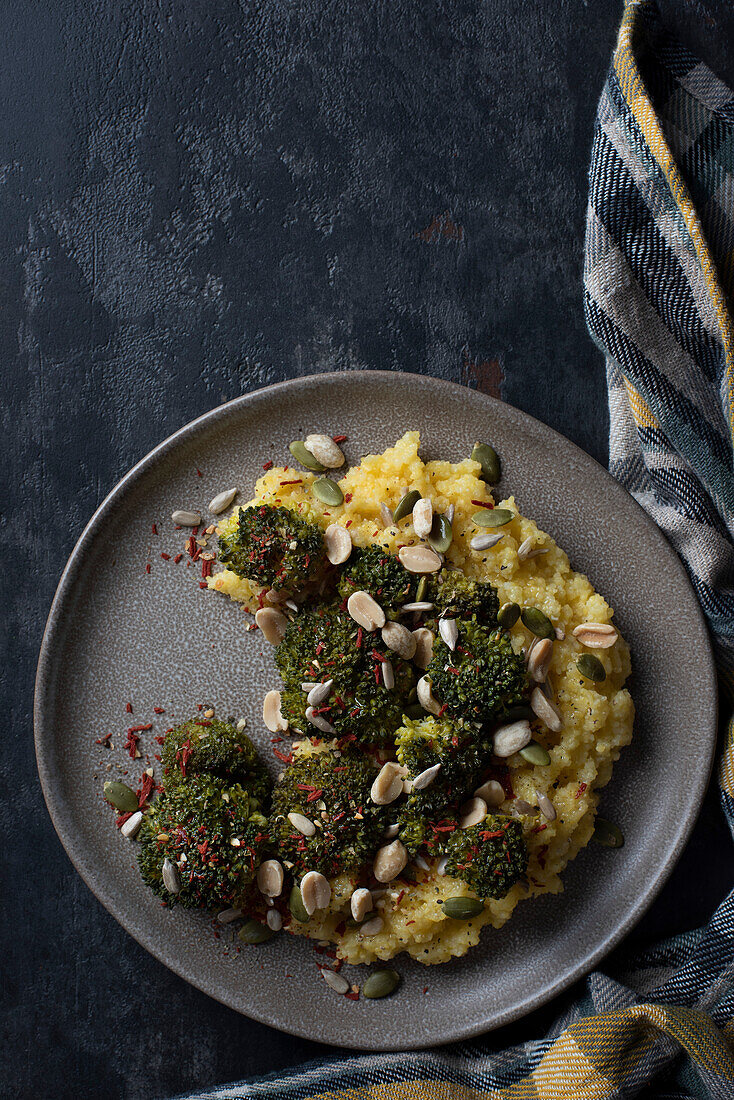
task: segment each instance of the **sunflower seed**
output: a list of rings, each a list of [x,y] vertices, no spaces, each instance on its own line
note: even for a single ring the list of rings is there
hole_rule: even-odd
[[[420,627],[411,632],[416,641],[416,645],[415,652],[413,656],[413,663],[422,669],[426,669],[431,661],[434,638],[432,631],[424,627]]]
[[[331,897],[331,888],[329,882],[321,873],[314,871],[309,871],[304,876],[301,882],[300,887],[304,908],[310,917],[317,909],[324,909],[329,904]]]
[[[414,602],[403,604],[401,607],[401,611],[408,612],[421,612],[433,610],[434,605],[432,602],[426,601],[414,601]]]
[[[170,859],[166,858],[163,862],[161,870],[163,883],[167,891],[175,896],[180,893],[182,884],[180,874],[178,868]]]
[[[498,533],[494,534],[487,534],[477,535],[472,538],[470,542],[471,549],[477,551],[483,551],[494,547],[500,540],[504,538],[504,533]]]
[[[418,700],[425,710],[434,715],[438,715],[441,710],[441,705],[435,698],[432,692],[430,680],[425,675],[418,680],[416,687]]]
[[[320,433],[314,433],[307,436],[305,440],[305,445],[321,465],[328,469],[337,469],[344,465],[345,457],[341,449],[330,436]]]
[[[419,773],[412,781],[412,790],[421,790],[425,789],[432,784],[442,766],[440,762]]]
[[[415,503],[412,513],[412,520],[415,533],[421,538],[425,538],[430,534],[433,521],[433,509],[431,500],[427,498],[421,498]]]
[[[289,621],[284,614],[275,608],[271,607],[262,607],[255,613],[255,622],[265,638],[270,644],[276,646],[282,641]]]
[[[307,696],[307,703],[313,707],[317,707],[327,700],[331,692],[334,683],[333,679],[329,679],[312,687]]]
[[[528,658],[528,672],[531,678],[538,683],[545,681],[553,655],[553,642],[547,638],[542,639],[538,639],[533,646]]]
[[[519,798],[514,799],[512,809],[518,814],[524,816],[534,815],[536,811],[536,807],[524,800]]]
[[[351,553],[353,544],[349,531],[344,527],[338,524],[330,524],[325,531],[324,538],[327,557],[330,563],[336,565],[341,564],[347,560]]]
[[[336,731],[332,724],[321,715],[314,713],[314,707],[308,706],[305,712],[305,716],[308,722],[323,732],[330,733],[335,733]]]
[[[342,995],[349,990],[349,984],[343,976],[330,969],[322,968],[320,971],[322,977],[326,984],[336,993]]]
[[[461,829],[467,829],[483,821],[488,812],[488,808],[486,802],[481,797],[475,796],[463,803],[459,810],[458,824]]]
[[[377,850],[373,864],[373,873],[378,882],[386,883],[391,881],[404,870],[408,859],[407,851],[401,841],[397,839]]]
[[[258,869],[257,876],[257,884],[261,893],[267,897],[271,898],[278,897],[282,892],[284,881],[284,872],[281,863],[276,859],[268,859],[263,862]]]
[[[504,758],[510,757],[528,744],[531,739],[531,727],[527,720],[522,719],[518,721],[505,725],[495,731],[493,739],[493,750],[495,755]]]
[[[318,686],[318,682],[308,681],[303,681],[300,686],[302,691],[307,694],[316,687]]]
[[[532,536],[530,536],[521,543],[517,550],[517,559],[521,562],[526,560],[530,552],[533,548],[534,540]]]
[[[439,620],[438,628],[440,636],[450,650],[454,652],[458,639],[458,627],[455,619],[443,618]]]
[[[226,925],[231,923],[239,919],[243,916],[243,912],[241,908],[230,908],[220,911],[217,915],[217,921],[219,924]]]
[[[411,514],[416,503],[420,498],[420,493],[416,490],[410,490],[403,495],[394,511],[394,523],[398,523],[404,518]]]
[[[239,490],[235,488],[218,493],[209,503],[209,510],[212,514],[217,515],[225,511],[232,503]]]
[[[429,864],[423,856],[419,855],[413,859],[413,865],[420,870],[426,871],[430,870]]]
[[[128,839],[134,839],[138,832],[142,824],[143,819],[143,815],[141,811],[136,811],[120,826],[120,831],[123,836]]]
[[[393,526],[394,522],[393,514],[389,507],[383,502],[380,506],[380,511],[381,519],[384,529]]]
[[[382,931],[384,924],[382,917],[376,916],[371,919],[360,926],[359,932],[361,936],[372,937],[377,935]]]
[[[319,501],[331,507],[339,507],[343,502],[343,492],[336,482],[326,477],[322,477],[315,480],[312,484],[311,488],[313,493]]]
[[[557,815],[554,807],[547,795],[536,790],[536,801],[542,815],[548,822],[555,820]]]
[[[444,514],[449,524],[453,523],[455,512],[455,506],[452,502],[447,508]]]
[[[266,918],[266,922],[269,929],[274,932],[280,931],[282,927],[282,917],[280,913],[277,909],[271,908],[267,913]]]
[[[411,660],[415,654],[417,641],[412,633],[405,627],[398,623],[391,620],[386,622],[381,632],[382,640],[387,647],[405,660]]]
[[[501,784],[495,780],[489,780],[475,790],[474,796],[483,799],[488,807],[497,808],[505,799],[505,793]]]
[[[370,795],[372,801],[377,805],[388,805],[395,801],[402,793],[405,769],[393,761],[385,763],[372,784]]]
[[[475,512],[472,516],[472,521],[478,526],[488,528],[495,528],[503,526],[510,522],[515,518],[515,513],[507,509],[500,508],[488,509],[490,508]]]
[[[533,691],[530,698],[530,704],[533,711],[537,717],[541,719],[550,730],[554,732],[559,732],[562,727],[562,718],[556,704],[551,701],[544,693],[540,687],[536,687]]]
[[[443,856],[439,861],[436,870],[437,875],[442,876],[442,877],[446,875],[446,871],[449,860],[449,856]]]
[[[386,659],[381,662],[380,669],[383,685],[388,692],[393,689],[395,685],[395,677],[392,662]]]
[[[281,693],[275,689],[266,694],[263,701],[263,720],[267,729],[274,733],[283,732],[288,729],[288,724],[284,718],[281,711]]]
[[[609,648],[615,644],[618,637],[618,633],[611,624],[607,624],[592,622],[587,622],[579,625],[572,631],[573,635],[580,643],[588,648]]]
[[[201,514],[192,511],[182,510],[173,511],[171,518],[174,524],[181,526],[187,526],[194,527],[200,525],[201,521]]]
[[[350,900],[350,907],[352,915],[354,919],[361,922],[369,911],[373,909],[373,899],[370,890],[363,888],[358,888],[353,893]]]
[[[316,831],[314,823],[309,819],[303,815],[297,812],[290,812],[287,816],[288,821],[296,830],[306,837],[310,837],[314,836]]]

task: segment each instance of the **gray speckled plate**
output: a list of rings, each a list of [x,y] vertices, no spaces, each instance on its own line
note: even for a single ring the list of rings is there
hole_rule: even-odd
[[[302,378],[250,394],[214,410],[176,433],[136,466],[108,496],[83,533],[63,574],[50,615],[39,662],[35,713],[38,766],[48,807],[65,849],[88,885],[135,939],[182,977],[237,1010],[278,1028],[323,1042],[380,1050],[426,1046],[464,1038],[510,1021],[546,1001],[591,968],[637,921],[664,883],[690,832],[708,779],[715,736],[715,676],[705,625],[683,568],[663,536],[626,492],[594,461],[565,439],[523,413],[472,391],[426,377],[370,371]],[[421,429],[423,456],[459,460],[479,437],[492,441],[503,457],[502,493],[515,492],[520,508],[551,533],[615,608],[617,621],[632,647],[634,675],[631,685],[638,712],[635,740],[623,755],[602,798],[602,811],[621,823],[628,842],[620,852],[589,846],[565,872],[565,894],[522,903],[502,931],[485,930],[481,944],[462,959],[431,969],[399,957],[404,983],[399,995],[379,1002],[351,1002],[332,993],[319,977],[308,942],[283,935],[263,946],[228,955],[202,915],[166,911],[138,880],[134,845],[120,837],[100,792],[107,762],[128,767],[136,780],[142,768],[122,751],[131,699],[136,724],[155,720],[141,747],[156,752],[153,737],[206,701],[215,703],[219,714],[249,715],[252,734],[266,748],[270,737],[260,722],[262,696],[277,680],[271,653],[260,635],[245,633],[243,613],[234,605],[198,589],[198,570],[160,559],[184,547],[169,518],[173,508],[204,507],[217,491],[238,484],[246,499],[265,459],[286,460],[288,442],[314,429],[348,434],[347,460],[384,449],[409,428]],[[94,738],[111,731],[115,750],[103,750]],[[153,705],[165,707],[165,716],[154,716]],[[359,981],[365,971],[345,968]]]

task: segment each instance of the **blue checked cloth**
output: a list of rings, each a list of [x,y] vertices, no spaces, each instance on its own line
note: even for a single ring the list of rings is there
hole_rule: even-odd
[[[591,335],[605,355],[610,403],[610,469],[667,534],[686,565],[710,624],[720,671],[722,702],[730,713],[734,682],[734,493],[732,435],[734,427],[734,330],[730,313],[734,283],[734,94],[663,29],[654,2],[633,0],[626,6],[613,63],[599,106],[591,166],[584,285],[586,318]],[[323,1065],[315,1063],[287,1074],[198,1093],[195,1098],[367,1100],[603,1100],[614,1098],[734,1098],[734,895],[730,895],[703,929],[676,937],[632,959],[624,974],[589,976],[586,995],[557,1021],[548,1035],[504,1052],[493,1050],[491,1037],[437,1051],[348,1058]],[[717,773],[724,813],[734,829],[734,733],[730,722],[719,753]]]

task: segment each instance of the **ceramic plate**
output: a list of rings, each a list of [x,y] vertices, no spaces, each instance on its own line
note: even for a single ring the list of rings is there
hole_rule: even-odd
[[[156,957],[192,984],[244,1014],[286,1031],[323,1042],[367,1049],[406,1049],[461,1039],[515,1019],[553,997],[598,962],[638,920],[667,878],[691,830],[708,780],[715,735],[715,676],[705,625],[683,567],[659,531],[626,492],[589,456],[535,419],[479,393],[431,378],[384,372],[314,375],[260,390],[216,409],[183,428],[136,465],[105,500],[80,538],[59,584],[44,637],[37,678],[35,726],[38,766],[49,811],[66,850],[87,884],[122,925]],[[310,943],[284,935],[235,955],[202,915],[164,909],[138,878],[134,844],[122,839],[101,796],[105,760],[127,765],[136,781],[142,768],[123,753],[129,699],[137,723],[151,720],[153,705],[164,708],[148,738],[212,701],[221,715],[248,715],[252,734],[272,760],[260,710],[264,692],[278,683],[271,651],[259,634],[247,634],[242,610],[212,593],[199,591],[198,570],[161,559],[184,548],[169,519],[173,508],[204,507],[218,491],[238,484],[246,500],[265,460],[287,460],[287,443],[315,429],[348,435],[347,460],[384,449],[410,428],[421,430],[423,458],[461,459],[477,438],[491,441],[503,458],[502,494],[515,493],[519,508],[553,536],[609,602],[632,649],[636,731],[602,796],[602,812],[622,825],[627,845],[616,852],[592,844],[566,869],[564,894],[521,903],[503,930],[484,929],[481,944],[462,959],[428,969],[402,956],[395,961],[404,979],[400,994],[382,1001],[351,1002],[333,994],[319,977]],[[111,731],[115,750],[103,750],[94,739]],[[358,982],[366,971],[347,968]]]

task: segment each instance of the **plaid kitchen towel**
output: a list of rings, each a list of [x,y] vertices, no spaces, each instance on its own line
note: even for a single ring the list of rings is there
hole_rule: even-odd
[[[591,168],[585,267],[585,306],[589,330],[606,357],[610,406],[610,462],[612,471],[663,529],[683,559],[711,626],[724,695],[730,704],[734,682],[734,482],[732,476],[734,417],[734,330],[730,313],[734,288],[734,94],[662,28],[654,2],[627,2],[613,63],[599,106]],[[734,895],[730,895],[703,929],[676,937],[631,960],[624,973],[590,975],[586,995],[558,1020],[549,1035],[506,1051],[494,1051],[491,1036],[444,1050],[352,1058],[196,1094],[198,1098],[260,1098],[264,1100],[576,1100],[630,1097],[734,1097]],[[716,771],[725,815],[734,829],[734,733],[729,726]]]

